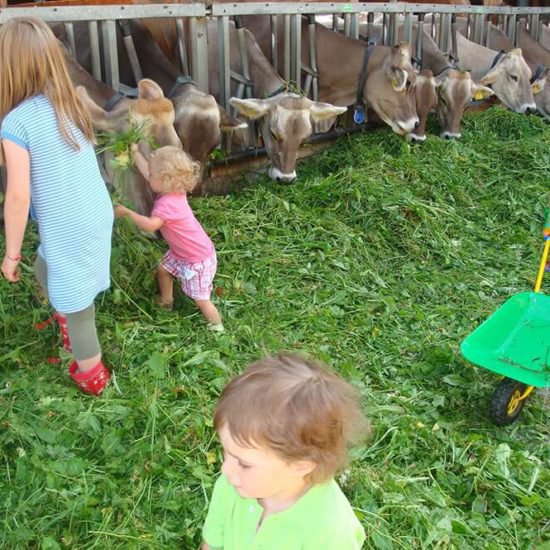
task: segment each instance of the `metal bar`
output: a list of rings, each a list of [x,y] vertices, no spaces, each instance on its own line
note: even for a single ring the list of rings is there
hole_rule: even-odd
[[[185,31],[183,21],[181,18],[176,18],[176,29],[178,40],[178,56],[182,73],[185,76],[190,76],[189,64],[186,45],[185,38]]]
[[[132,72],[136,84],[143,79],[143,75],[131,33],[130,24],[128,20],[119,21],[118,22],[121,33]]]
[[[208,47],[206,17],[192,17],[189,22],[189,27],[191,47],[191,70],[193,79],[201,90],[207,93],[209,92],[208,59]]]
[[[482,42],[482,32],[483,14],[476,14],[474,17],[474,32],[473,41],[477,43],[477,44],[481,44]]]
[[[37,16],[46,21],[78,21],[152,18],[159,17],[204,17],[208,12],[206,4],[200,3],[190,4],[158,4],[83,6],[69,6],[51,7],[36,5],[29,7],[9,7],[0,10],[0,25],[10,18],[18,16],[24,17]],[[304,14],[381,12],[392,13],[432,13],[434,9],[432,4],[419,5],[401,2],[389,3],[314,3],[268,3],[253,2],[237,4],[213,4],[210,8],[211,16],[262,14]],[[472,14],[538,14],[546,16],[550,15],[550,7],[475,6],[460,5],[459,13]],[[442,13],[452,13],[457,11],[456,5],[437,5],[437,12]]]
[[[367,15],[367,39],[370,40],[372,39],[372,35],[374,16],[374,12],[369,12]]]
[[[270,16],[271,22],[271,57],[272,65],[277,72],[278,68],[278,26],[277,15]]]
[[[298,88],[300,90],[302,85],[301,80],[301,15],[292,15],[291,18],[291,80],[295,81]]]
[[[451,54],[453,59],[455,63],[458,63],[458,52],[457,39],[456,18],[456,14],[452,14],[451,19]]]
[[[345,36],[350,37],[351,23],[351,14],[349,13],[345,13],[344,16],[344,32]]]
[[[69,22],[64,23],[65,32],[66,34],[70,52],[72,56],[76,58],[76,45],[74,31],[74,24]]]
[[[284,80],[288,82],[291,78],[291,73],[290,66],[291,68],[290,57],[291,54],[290,49],[290,45],[291,41],[290,34],[290,15],[285,15],[284,18],[284,67],[283,76]]]
[[[412,14],[408,13],[406,15],[405,13],[404,26],[404,41],[410,43],[412,42]]]
[[[101,27],[103,43],[103,49],[105,65],[105,82],[116,91],[118,91],[119,85],[119,70],[118,65],[117,42],[115,20],[101,22]]]
[[[533,14],[532,17],[532,25],[530,31],[531,35],[534,39],[538,41],[539,40],[540,30],[540,15],[538,14]]]
[[[508,19],[508,29],[507,31],[508,37],[513,44],[516,45],[516,24],[517,18],[515,15],[511,15]]]
[[[388,14],[384,12],[382,22],[382,31],[381,42],[384,46],[388,44],[387,38],[388,34]]]
[[[250,82],[250,75],[248,58],[248,54],[246,44],[246,39],[244,33],[244,28],[240,20],[236,16],[235,21],[237,37],[239,49],[239,54],[241,61],[242,71],[245,81]],[[252,98],[253,92],[249,84],[245,88],[245,94],[247,98]]]
[[[204,4],[198,3],[194,4],[159,4],[84,6],[69,6],[51,7],[36,5],[29,7],[11,7],[0,10],[0,24],[4,23],[9,19],[15,17],[38,17],[48,22],[81,21],[107,21],[121,19],[137,19],[161,17],[175,17],[206,16],[206,8]]]
[[[219,50],[218,55],[218,60],[220,99],[220,104],[228,111],[230,107],[229,101],[230,97],[230,55],[229,32],[229,18],[226,16],[222,16],[217,19],[218,27],[218,46]]]
[[[316,30],[315,21],[313,20],[308,26],[309,54],[310,67],[313,73],[312,78],[312,98],[314,101],[318,101],[318,81],[317,70],[318,72],[317,63],[316,36]]]
[[[359,20],[359,15],[355,13],[351,14],[350,13],[351,19],[351,37],[355,39],[359,39],[359,27],[360,29]]]
[[[300,3],[284,2],[249,2],[243,3],[211,4],[211,16],[228,15],[281,14],[329,14],[374,12],[389,13],[434,13],[434,4],[418,4],[402,2],[378,3],[342,3],[304,2]],[[547,15],[550,11],[549,7],[529,8],[518,8],[510,6],[480,6],[460,5],[459,13],[484,14],[491,13],[500,14],[537,13]],[[456,5],[436,4],[437,13],[457,13]]]
[[[424,20],[425,14],[418,14],[417,35],[416,48],[416,52],[415,56],[422,66],[422,52],[423,44],[424,24]]]
[[[101,63],[99,43],[98,25],[98,21],[90,21],[88,24],[90,39],[90,51],[91,57],[92,75],[98,80],[102,81]]]

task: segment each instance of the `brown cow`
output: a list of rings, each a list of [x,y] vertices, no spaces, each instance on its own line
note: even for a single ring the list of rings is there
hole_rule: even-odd
[[[427,72],[415,86],[416,106],[419,119],[419,125],[409,137],[415,141],[423,141],[425,137],[425,128],[428,115],[434,108],[441,125],[441,137],[449,139],[461,137],[461,119],[464,111],[473,98],[479,99],[492,96],[494,92],[490,89],[474,82],[468,72],[454,70],[449,61],[448,57],[442,53],[430,35],[424,31],[422,37],[422,69],[430,71],[433,78]],[[373,35],[369,39],[381,36],[382,26],[374,25],[372,29]],[[416,49],[417,28],[413,26],[413,37],[412,48]],[[401,25],[398,30],[398,37],[401,41],[404,37],[404,29]],[[360,29],[363,33],[367,32],[367,27],[362,25]]]
[[[507,107],[515,112],[524,113],[534,112],[537,108],[535,104],[531,83],[531,70],[525,60],[521,48],[512,48],[504,54],[470,41],[461,34],[466,32],[466,20],[462,18],[457,18],[457,50],[459,61],[459,67],[464,70],[471,70],[472,78],[485,86],[490,86],[499,100]]]
[[[367,76],[362,98],[393,131],[404,136],[410,134],[418,124],[415,96],[411,88],[416,76],[410,61],[410,50],[408,45],[401,44],[395,47],[377,46],[373,47],[367,65]],[[317,22],[315,28],[317,60],[317,66],[319,74],[319,100],[336,105],[347,106],[353,105],[356,101],[360,75],[367,45],[364,41],[353,39],[331,31]],[[265,55],[270,56],[271,46],[271,31],[270,18],[265,16],[247,16],[242,19],[246,27],[253,33]],[[307,19],[302,19],[302,63],[309,64],[309,57]],[[283,25],[278,25],[279,32],[278,43],[280,49],[278,57],[283,62]]]
[[[294,169],[298,149],[301,143],[311,135],[313,130],[313,122],[334,118],[347,110],[345,107],[337,107],[326,103],[314,102],[305,97],[291,93],[286,93],[275,97],[266,99],[245,99],[231,98],[230,102],[241,114],[251,119],[260,119],[260,126],[266,149],[269,153],[272,164],[269,173],[271,179],[283,181],[291,181],[297,176]]]
[[[253,94],[258,98],[268,97],[269,101],[264,103],[260,100],[232,101],[233,107],[242,114],[250,118],[262,118],[260,127],[266,151],[271,160],[270,178],[287,183],[296,179],[295,162],[299,146],[312,132],[311,120],[322,120],[336,116],[345,110],[326,103],[295,99],[292,95],[281,93],[285,86],[284,81],[279,77],[262,52],[252,34],[245,29],[244,36],[249,65],[250,77],[253,87]],[[167,19],[160,20],[147,20],[145,23],[165,53],[175,60],[177,41],[177,36],[174,22]],[[217,23],[211,20],[208,25],[208,62],[213,74],[217,74],[219,59]],[[230,65],[232,71],[243,73],[239,56],[238,39],[235,27],[231,24],[229,30],[230,50],[231,54]],[[210,77],[210,92],[219,100],[220,94],[219,79]],[[231,93],[235,95],[236,83],[232,81]],[[276,140],[270,132],[270,128],[276,128]]]

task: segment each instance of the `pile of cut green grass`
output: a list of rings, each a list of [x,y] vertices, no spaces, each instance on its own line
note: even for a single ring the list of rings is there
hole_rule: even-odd
[[[495,109],[465,118],[462,141],[444,141],[431,136],[422,146],[410,145],[386,130],[349,137],[298,167],[299,178],[293,186],[278,186],[263,178],[238,195],[191,200],[193,208],[217,246],[219,263],[216,285],[217,302],[228,331],[223,335],[211,334],[190,302],[179,295],[172,313],[156,309],[154,269],[166,246],[147,238],[119,220],[114,237],[112,289],[97,301],[99,331],[107,363],[113,366],[116,381],[99,400],[78,394],[61,366],[46,363],[58,344],[53,328],[39,333],[31,327],[50,313],[37,299],[27,259],[21,284],[0,283],[0,311],[3,321],[0,349],[0,460],[1,546],[8,548],[195,548],[222,456],[211,423],[212,408],[223,385],[249,362],[266,353],[298,349],[327,362],[360,388],[375,432],[370,443],[359,449],[341,482],[368,534],[367,548],[543,549],[549,540],[550,494],[549,406],[541,392],[531,397],[517,425],[504,429],[492,426],[485,411],[497,377],[464,361],[459,352],[459,342],[512,294],[531,288],[539,261],[543,212],[550,179],[550,127],[538,118]],[[25,257],[30,258],[38,240],[34,232],[26,239]]]

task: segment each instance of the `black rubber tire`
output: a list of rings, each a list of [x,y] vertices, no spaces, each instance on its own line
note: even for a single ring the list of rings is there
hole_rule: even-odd
[[[493,422],[500,426],[504,426],[512,424],[519,416],[527,399],[523,399],[512,413],[508,413],[508,406],[514,394],[519,391],[522,395],[528,386],[509,378],[505,378],[499,383],[492,396],[490,406],[490,416]]]

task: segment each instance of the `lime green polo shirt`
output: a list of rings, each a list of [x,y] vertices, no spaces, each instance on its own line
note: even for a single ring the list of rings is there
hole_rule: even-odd
[[[333,479],[327,483],[315,485],[289,508],[266,517],[257,531],[257,526],[262,515],[263,509],[256,499],[242,498],[229,483],[225,476],[221,475],[216,482],[206,520],[203,529],[203,539],[212,549],[236,550],[360,550],[365,539],[365,532],[353,511],[346,497]]]

